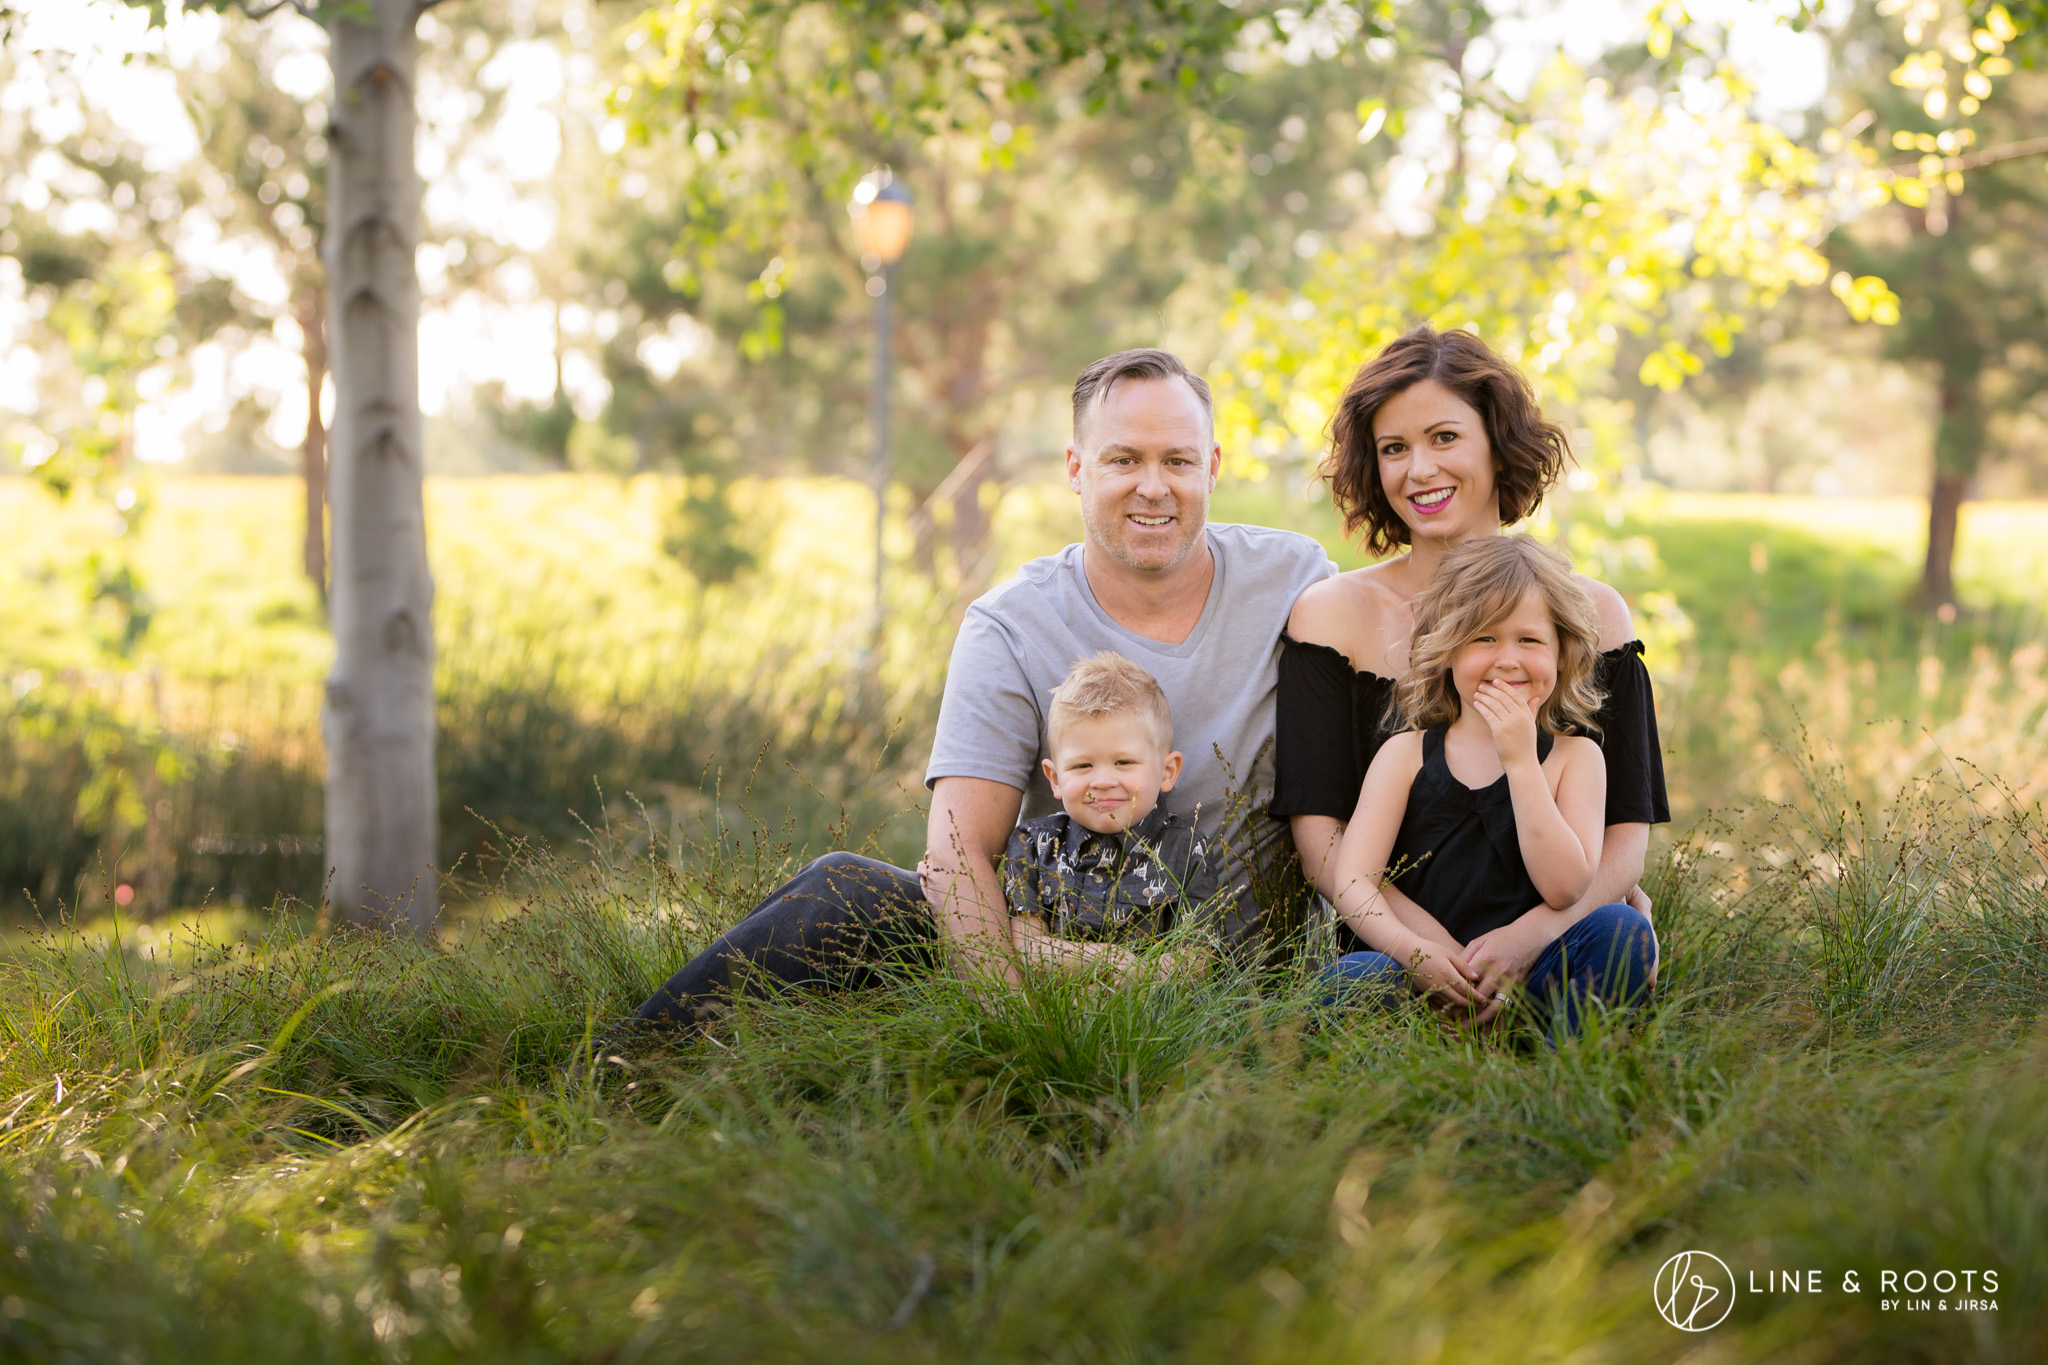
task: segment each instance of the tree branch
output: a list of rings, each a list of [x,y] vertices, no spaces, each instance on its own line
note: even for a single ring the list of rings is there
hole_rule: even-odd
[[[1942,173],[1974,169],[2006,161],[2048,152],[2048,137],[2039,137],[2005,145],[1986,148],[1977,152],[1943,158],[1941,168]],[[1887,167],[1895,175],[1918,177],[1920,173],[1919,162]]]
[[[250,19],[260,21],[283,9],[289,8],[306,18],[318,21],[319,16],[314,5],[304,0],[272,0],[267,4],[248,4],[244,10]]]
[[[416,15],[423,15],[440,4],[443,0],[418,0],[416,8]]]

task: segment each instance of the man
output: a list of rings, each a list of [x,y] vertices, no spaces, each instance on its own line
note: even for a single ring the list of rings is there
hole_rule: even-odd
[[[1263,927],[1250,889],[1260,872],[1288,854],[1279,824],[1261,818],[1272,783],[1273,706],[1280,636],[1295,597],[1336,568],[1310,538],[1269,528],[1207,524],[1208,505],[1221,465],[1208,386],[1168,352],[1148,349],[1117,353],[1087,366],[1073,388],[1074,432],[1065,459],[1068,482],[1080,499],[1084,539],[1030,564],[970,607],[953,649],[927,776],[932,798],[925,859],[918,874],[843,852],[814,861],[685,967],[637,1011],[643,1023],[687,1023],[716,1008],[739,974],[758,985],[866,986],[886,961],[934,961],[942,949],[957,971],[1017,982],[1019,961],[996,864],[1019,817],[1049,813],[1055,804],[1039,774],[1050,694],[1076,661],[1108,649],[1131,658],[1158,680],[1170,703],[1187,761],[1173,805],[1231,851],[1240,907],[1230,929],[1245,940]]]

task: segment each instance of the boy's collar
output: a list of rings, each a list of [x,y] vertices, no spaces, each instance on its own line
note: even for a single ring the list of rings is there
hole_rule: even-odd
[[[1063,812],[1068,822],[1068,840],[1071,845],[1078,846],[1093,837],[1127,839],[1134,838],[1156,841],[1172,818],[1163,793],[1148,813],[1134,824],[1120,831],[1105,833],[1092,830],[1070,814]]]

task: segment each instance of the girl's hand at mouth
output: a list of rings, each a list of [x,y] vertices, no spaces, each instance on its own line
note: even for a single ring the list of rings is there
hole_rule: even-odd
[[[1504,769],[1536,761],[1537,739],[1534,706],[1524,700],[1528,687],[1490,678],[1479,685],[1472,698],[1473,707],[1486,722]]]

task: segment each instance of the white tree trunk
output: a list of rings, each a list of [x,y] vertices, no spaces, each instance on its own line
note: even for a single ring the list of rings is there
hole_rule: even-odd
[[[423,429],[418,396],[418,285],[415,262],[420,192],[414,149],[417,0],[358,0],[328,24],[335,93],[330,135],[330,203],[325,251],[329,290],[330,359],[337,398],[329,450],[332,533],[332,621],[337,653],[327,688],[324,727],[327,746],[326,845],[331,904],[350,921],[428,934],[437,915],[433,591],[426,554],[423,502]]]

